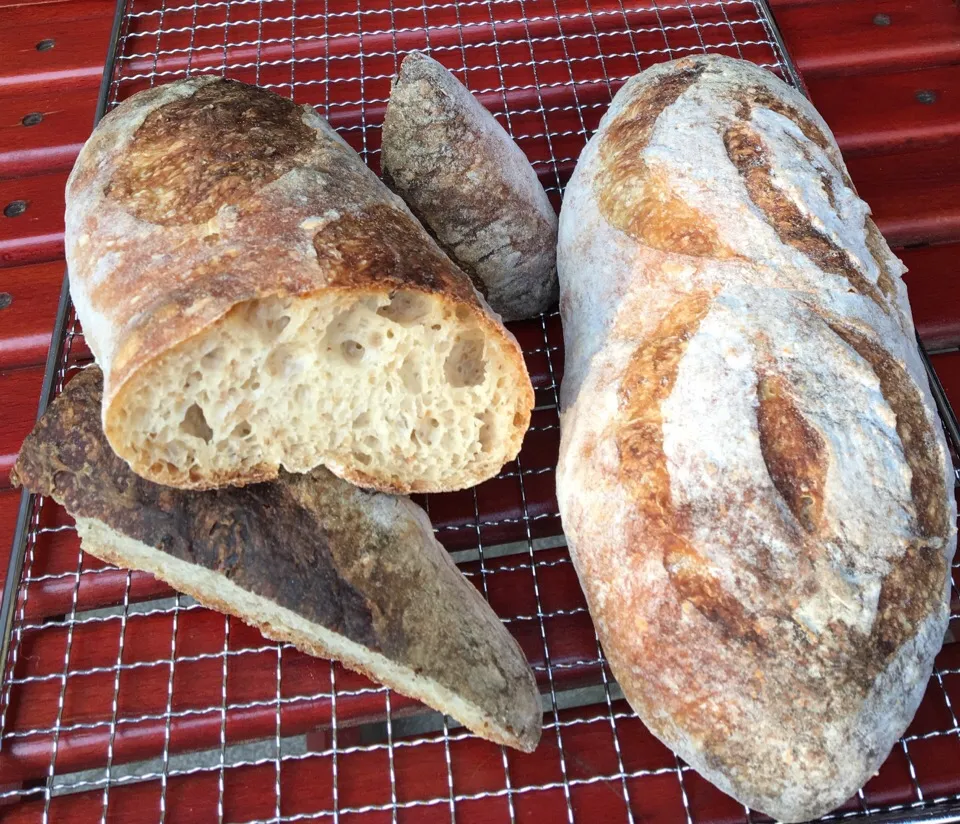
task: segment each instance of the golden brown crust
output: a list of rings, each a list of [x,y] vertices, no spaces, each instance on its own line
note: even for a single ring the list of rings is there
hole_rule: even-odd
[[[598,203],[601,212],[610,224],[651,248],[700,257],[726,257],[732,253],[719,242],[715,226],[692,206],[671,192],[668,183],[648,170],[641,156],[660,114],[677,100],[702,74],[703,66],[691,61],[678,61],[677,70],[652,83],[634,98],[610,126],[607,139],[601,146],[602,165],[597,184],[600,195]]]
[[[816,532],[821,522],[827,465],[826,447],[823,438],[807,421],[792,398],[788,383],[783,377],[775,374],[761,374],[757,387],[758,403],[757,420],[759,442],[764,462],[776,489],[800,525],[808,532]]]
[[[234,472],[204,471],[169,473],[152,458],[142,460],[121,436],[133,426],[122,418],[141,383],[171,355],[250,302],[276,298],[313,299],[320,295],[357,297],[389,294],[402,287],[434,294],[458,314],[472,317],[519,376],[527,373],[519,347],[472,287],[469,278],[447,259],[398,198],[391,194],[345,142],[313,111],[255,87],[212,78],[193,78],[131,97],[104,119],[82,151],[68,183],[66,244],[72,292],[87,338],[105,374],[104,423],[108,439],[135,470],[155,479],[192,489],[256,482],[276,477],[277,465],[265,463]],[[532,388],[521,378],[514,394],[522,417],[532,409]],[[519,449],[523,431],[513,431],[506,452]],[[465,475],[464,485],[478,481]]]
[[[948,564],[955,547],[947,454],[914,345],[899,267],[849,184],[841,156],[826,126],[800,96],[754,66],[716,56],[659,65],[628,81],[586,149],[565,193],[558,252],[566,351],[557,496],[571,551],[604,647],[626,696],[651,730],[704,776],[745,803],[784,821],[808,820],[845,801],[876,770],[919,704],[947,619]]]
[[[308,149],[314,138],[313,131],[302,122],[302,112],[293,102],[265,90],[231,81],[200,87],[191,98],[177,100],[151,112],[134,135],[106,188],[107,196],[142,220],[167,226],[208,221],[224,205],[237,206],[302,162],[298,155]]]

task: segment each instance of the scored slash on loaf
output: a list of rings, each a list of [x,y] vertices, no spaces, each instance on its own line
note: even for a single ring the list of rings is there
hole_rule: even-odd
[[[714,56],[683,59],[649,69],[625,83],[580,158],[561,210],[558,257],[565,349],[558,496],[564,529],[602,644],[626,696],[651,730],[700,773],[747,805],[788,822],[817,817],[847,800],[874,774],[909,723],[922,697],[948,621],[949,565],[957,544],[950,460],[917,348],[900,264],[886,245],[854,190],[835,141],[810,103],[771,74],[745,62]]]
[[[348,667],[455,718],[481,737],[530,752],[540,738],[541,712],[538,688],[521,649],[474,586],[459,573],[446,550],[436,541],[425,513],[408,499],[360,490],[321,468],[301,476],[282,473],[276,481],[216,491],[186,491],[163,487],[136,476],[108,445],[100,423],[102,375],[94,366],[74,377],[27,437],[13,471],[14,482],[61,503],[76,520],[83,550],[107,562],[147,571],[201,602],[255,626],[268,638],[289,643],[310,654],[338,659]]]
[[[160,484],[199,489],[271,479],[281,468],[300,473],[322,464],[351,482],[389,492],[442,491],[467,487],[491,477],[518,453],[534,398],[520,348],[460,269],[450,261],[408,210],[315,111],[256,87],[207,77],[180,81],[136,94],[104,118],[82,150],[67,185],[65,239],[72,297],[89,344],[105,374],[103,425],[110,444],[135,472]]]

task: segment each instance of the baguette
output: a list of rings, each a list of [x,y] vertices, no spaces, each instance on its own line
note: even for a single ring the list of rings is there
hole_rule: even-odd
[[[900,264],[887,247],[854,190],[832,134],[808,101],[770,74],[741,60],[698,56],[653,67],[625,83],[578,162],[561,210],[558,257],[566,362],[563,384],[558,499],[570,550],[607,656],[628,700],[654,734],[723,791],[777,819],[791,822],[815,818],[844,802],[873,775],[908,725],[923,695],[948,622],[949,565],[957,545],[951,464],[918,352]]]
[[[280,471],[303,472],[321,464],[355,484],[393,492],[452,490],[490,478],[518,452],[534,398],[519,346],[460,271],[348,145],[311,109],[252,86],[204,76],[137,93],[104,118],[81,152],[67,185],[66,248],[72,297],[91,349],[105,374],[103,425],[110,444],[137,474],[161,484],[196,489],[269,480]]]
[[[72,379],[25,440],[13,471],[14,483],[60,502],[75,519],[83,550],[109,563],[145,570],[204,604],[256,626],[267,638],[290,643],[310,655],[335,658],[346,666],[457,719],[480,737],[529,752],[536,747],[542,723],[537,684],[520,648],[473,585],[462,576],[436,539],[425,513],[408,499],[359,490],[320,467],[305,476],[282,473],[274,482],[207,492],[173,490],[139,478],[110,449],[100,423],[102,376],[94,366]]]
[[[557,300],[556,248],[557,216],[524,152],[482,104],[442,64],[415,50],[404,59],[390,94],[382,131],[382,161],[384,180],[400,195],[451,258],[472,277],[492,308],[508,321],[531,317],[548,309]]]

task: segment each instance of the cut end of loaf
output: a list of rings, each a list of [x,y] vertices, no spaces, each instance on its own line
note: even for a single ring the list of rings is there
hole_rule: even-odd
[[[274,478],[280,467],[303,473],[321,464],[357,484],[394,492],[431,492],[462,488],[488,479],[517,454],[529,420],[534,397],[513,338],[489,331],[489,321],[480,312],[427,293],[405,290],[359,294],[328,291],[308,298],[272,297],[241,303],[206,330],[146,366],[128,380],[104,407],[104,429],[113,448],[141,476],[164,485],[198,489]]]

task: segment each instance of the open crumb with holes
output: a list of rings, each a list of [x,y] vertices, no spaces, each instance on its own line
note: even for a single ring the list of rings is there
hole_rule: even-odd
[[[529,422],[533,393],[519,347],[471,284],[395,197],[316,113],[262,89],[203,77],[136,94],[104,119],[79,156],[67,192],[67,247],[72,293],[91,348],[105,373],[104,429],[112,446],[138,474],[162,484],[196,489],[273,479],[281,468],[300,473],[322,464],[353,483],[390,492],[440,491],[467,487],[492,476],[517,453]]]

